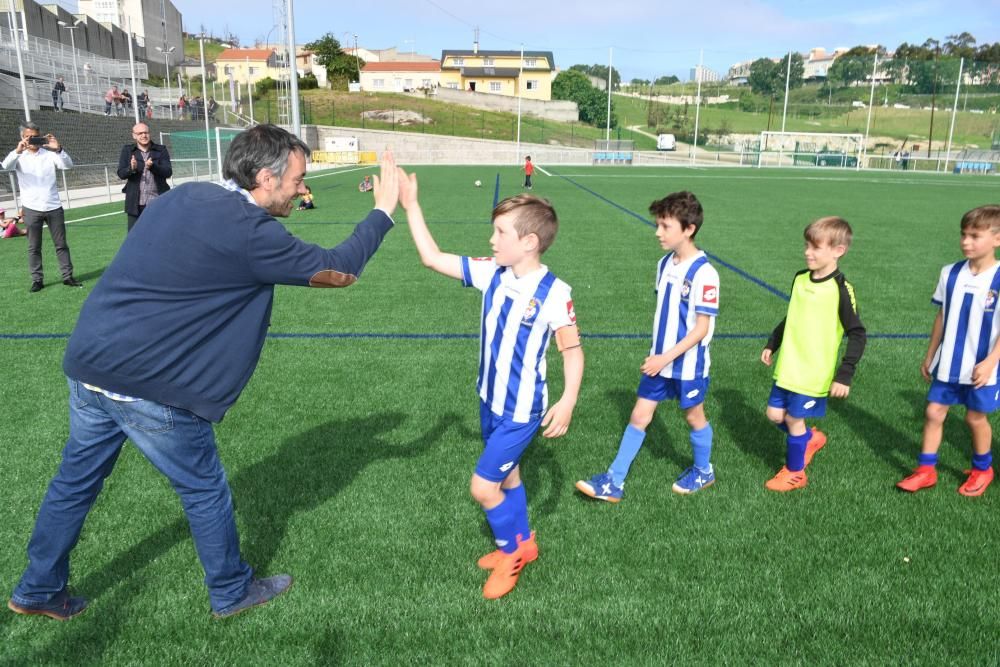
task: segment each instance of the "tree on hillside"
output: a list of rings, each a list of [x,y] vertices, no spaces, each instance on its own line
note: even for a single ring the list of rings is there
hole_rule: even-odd
[[[580,72],[602,80],[607,81],[608,77],[608,66],[596,64],[590,65],[575,64],[568,69]],[[612,67],[612,90],[617,90],[621,82],[621,77],[618,70]]]
[[[672,75],[667,76],[662,76],[656,79],[654,82],[655,85],[670,85],[679,82],[679,77]]]
[[[948,35],[942,49],[942,53],[947,56],[963,58],[970,60],[974,59],[976,54],[976,39],[969,32],[963,32],[959,34]]]
[[[879,46],[875,49],[865,46],[856,46],[837,57],[826,74],[831,83],[849,86],[861,81],[864,81],[871,71],[873,62],[873,54],[878,52]]]
[[[331,33],[327,32],[320,38],[305,45],[306,49],[316,54],[318,64],[326,68],[328,80],[353,81],[360,81],[360,75],[357,57],[344,53],[340,43]],[[359,61],[363,67],[364,61]]]
[[[552,82],[552,99],[557,100],[567,100],[575,102],[579,108],[580,120],[596,127],[605,127],[607,123],[607,97],[606,93],[595,88],[585,74],[581,71],[570,68],[558,74]],[[616,128],[616,120],[612,108],[611,126]]]

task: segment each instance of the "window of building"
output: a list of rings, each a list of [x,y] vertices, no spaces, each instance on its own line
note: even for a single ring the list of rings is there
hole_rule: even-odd
[[[373,83],[376,89],[380,89],[384,88],[385,83],[385,79],[375,79]]]
[[[229,75],[233,74],[233,70],[232,66],[225,66],[224,69],[224,74]]]
[[[453,60],[453,64],[456,66],[464,66],[464,58],[462,57],[454,57]]]
[[[258,68],[253,67],[251,66],[249,67],[248,68],[248,72],[251,76],[258,72]]]
[[[490,57],[485,57],[483,63],[484,67],[490,67],[494,66],[494,58]]]
[[[451,89],[456,90],[459,88],[459,84],[456,82],[448,82],[447,84],[447,88]]]
[[[430,88],[432,87],[432,83],[431,79],[423,79],[422,82],[422,87],[425,88]]]
[[[526,80],[526,89],[529,91],[535,91],[539,89],[539,80]]]
[[[533,68],[537,66],[537,60],[534,58],[525,58],[523,66],[526,68]]]
[[[501,86],[501,82],[495,81],[491,81],[490,84],[490,91],[493,92],[500,92],[502,88]]]

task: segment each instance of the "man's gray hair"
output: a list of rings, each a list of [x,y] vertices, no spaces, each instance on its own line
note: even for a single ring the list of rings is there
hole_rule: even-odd
[[[290,153],[294,151],[301,152],[307,159],[312,152],[302,140],[276,125],[262,124],[249,129],[241,133],[234,138],[226,155],[223,167],[223,177],[232,180],[241,187],[249,191],[257,187],[256,176],[261,169],[269,169],[279,180],[287,167]]]
[[[22,121],[20,124],[20,130],[22,134],[24,130],[31,130],[40,132],[39,126],[35,123],[31,121]]]

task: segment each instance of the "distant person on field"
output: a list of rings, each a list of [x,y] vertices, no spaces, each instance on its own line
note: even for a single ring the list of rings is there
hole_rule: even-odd
[[[786,436],[786,465],[765,485],[768,490],[783,492],[805,487],[807,483],[806,467],[816,452],[826,444],[826,435],[805,423],[807,419],[818,419],[825,415],[827,397],[847,398],[855,371],[866,344],[866,330],[858,316],[854,289],[837,266],[839,259],[845,255],[852,241],[851,226],[840,217],[824,217],[810,224],[804,231],[806,268],[794,277],[787,314],[771,335],[761,355],[761,362],[770,367],[777,353],[772,389],[768,401],[766,415]],[[845,333],[848,340],[845,353],[838,366],[839,349]]]
[[[122,115],[127,115],[127,112],[132,109],[133,101],[132,95],[127,88],[124,88],[121,94],[121,104],[123,112]]]
[[[125,195],[125,211],[127,215],[127,231],[131,231],[148,204],[170,189],[167,181],[172,175],[172,166],[169,153],[166,147],[152,142],[148,125],[141,122],[132,127],[133,143],[125,144],[121,149],[117,171],[118,177],[126,182],[122,191]]]
[[[178,100],[177,105],[178,110],[180,119],[184,119],[186,111],[187,113],[188,102],[185,95],[181,95]]]
[[[705,413],[704,405],[709,385],[709,348],[719,310],[719,274],[695,244],[695,237],[703,223],[703,207],[691,192],[677,192],[652,203],[649,210],[656,220],[656,238],[667,254],[659,260],[654,285],[658,299],[653,324],[653,341],[649,353],[640,366],[641,377],[637,391],[637,398],[614,460],[607,471],[576,483],[576,488],[587,496],[615,503],[622,500],[626,476],[642,445],[659,403],[665,400],[676,400],[690,429],[689,438],[693,453],[693,463],[673,482],[672,491],[681,494],[695,493],[716,482],[711,459],[713,431]]]
[[[972,459],[968,477],[957,491],[964,496],[982,495],[994,478],[991,449],[992,431],[988,416],[1000,408],[1000,384],[998,380],[998,362],[1000,358],[1000,318],[996,314],[1000,292],[1000,266],[996,254],[1000,241],[1000,205],[987,205],[968,211],[961,220],[961,250],[965,260],[943,267],[931,302],[938,308],[933,324],[927,352],[921,367],[921,373],[930,384],[921,452],[915,472],[897,484],[900,489],[913,492],[936,485],[938,455],[945,420],[951,405],[962,404],[966,409],[966,419],[972,438]]]
[[[523,168],[525,174],[525,178],[524,187],[529,190],[533,189],[531,180],[534,170],[534,166],[531,160],[531,156],[526,156],[525,161]]]
[[[305,186],[306,191],[303,195],[297,207],[297,210],[310,210],[315,208],[313,199],[313,195],[309,186]]]
[[[23,214],[11,217],[6,217],[5,210],[0,207],[0,237],[5,239],[28,235],[26,230],[21,229],[16,225],[22,220]]]
[[[139,118],[147,118],[147,110],[149,106],[149,98],[148,91],[144,89],[136,98],[138,106]]]
[[[484,598],[496,599],[512,591],[523,568],[539,556],[534,533],[530,530],[525,489],[521,479],[519,461],[540,428],[546,427],[542,435],[547,438],[563,436],[569,428],[582,379],[584,360],[569,287],[541,264],[541,256],[554,240],[559,226],[554,208],[546,200],[525,194],[503,199],[493,211],[492,258],[473,258],[440,252],[424,221],[418,201],[415,175],[400,181],[400,200],[423,265],[483,292],[478,390],[480,401],[480,420],[484,448],[471,479],[471,495],[484,511],[498,550],[479,558],[478,567],[491,571],[483,590]],[[547,396],[545,353],[552,337],[563,356],[564,392],[559,401],[546,411]]]
[[[389,153],[383,159],[372,210],[347,239],[330,249],[295,238],[276,218],[288,216],[301,193],[310,150],[300,139],[275,125],[258,125],[235,136],[226,154],[221,183],[187,182],[165,194],[144,212],[144,222],[128,235],[84,304],[65,351],[63,366],[69,386],[69,433],[61,461],[43,499],[27,549],[27,565],[7,605],[15,613],[67,620],[86,610],[87,599],[70,594],[70,556],[89,513],[128,439],[170,482],[187,517],[214,617],[228,617],[272,600],[292,586],[290,575],[261,576],[242,558],[232,495],[217,447],[213,424],[221,421],[250,380],[258,364],[272,317],[275,285],[338,289],[354,284],[394,224],[391,215],[398,203],[400,171]],[[132,581],[130,570],[145,564],[128,556],[129,548],[108,544],[115,581]],[[127,510],[156,515],[157,508],[146,506]],[[103,607],[115,618],[119,611],[111,599]],[[107,585],[88,577],[96,591],[108,591]],[[163,610],[148,608],[153,624]],[[101,540],[96,530],[88,539]]]
[[[54,110],[58,112],[63,111],[64,105],[63,94],[67,91],[62,76],[58,76],[52,90],[52,97]]]
[[[902,170],[908,170],[908,166],[909,162],[910,154],[908,150],[904,150],[902,154],[902,158],[901,162],[902,166]]]
[[[359,184],[358,188],[360,192],[370,192],[373,188],[371,177],[371,175],[366,175],[363,179]]]
[[[214,97],[210,97],[209,100],[207,110],[209,120],[216,123],[216,114],[219,106],[217,102]]]
[[[39,126],[31,122],[23,122],[21,126],[21,140],[2,162],[2,169],[15,169],[21,196],[23,222],[27,231],[29,268],[32,279],[31,292],[37,292],[44,288],[44,279],[42,255],[42,228],[47,225],[54,245],[64,284],[71,287],[83,287],[73,274],[73,266],[66,236],[65,214],[58,192],[56,172],[71,169],[74,163],[60,143],[51,133],[41,137]]]

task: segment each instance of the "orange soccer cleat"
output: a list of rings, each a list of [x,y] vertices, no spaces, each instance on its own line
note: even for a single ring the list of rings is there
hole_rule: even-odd
[[[896,484],[899,489],[912,493],[925,488],[933,487],[937,482],[937,472],[935,467],[931,465],[921,465],[912,474]]]
[[[824,447],[827,442],[827,437],[824,433],[814,427],[813,430],[812,436],[808,442],[805,454],[805,465],[808,466],[813,458],[814,454]]]
[[[965,471],[968,476],[967,480],[959,487],[958,491],[962,496],[974,497],[982,495],[993,480],[994,476],[994,472],[992,467],[985,470],[974,469]]]
[[[782,467],[774,477],[764,484],[768,490],[780,492],[786,492],[802,488],[807,485],[807,476],[804,469],[800,471],[790,471],[786,467]]]
[[[494,570],[508,554],[498,549],[481,557],[477,562],[478,567],[485,570]],[[519,542],[520,547],[525,550],[524,556],[527,562],[532,562],[538,558],[538,550],[534,532],[532,532],[530,538],[526,541]]]
[[[505,554],[500,558],[499,562],[492,571],[483,588],[483,596],[487,599],[497,599],[512,591],[516,584],[520,574],[526,564],[537,558],[537,547],[528,546],[534,543],[534,532],[527,542],[522,541],[518,535],[518,549],[513,553]],[[534,558],[528,558],[533,554]]]

